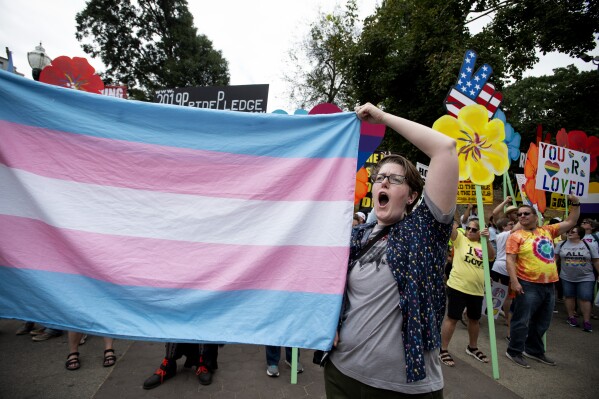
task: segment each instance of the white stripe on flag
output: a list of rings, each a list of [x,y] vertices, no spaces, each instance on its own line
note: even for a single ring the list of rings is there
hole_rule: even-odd
[[[105,234],[211,243],[245,245],[270,245],[347,246],[350,233],[353,205],[352,201],[264,201],[206,197],[85,184],[43,177],[1,165],[0,172],[0,214],[36,219],[56,227]],[[345,226],[339,233],[339,226]]]

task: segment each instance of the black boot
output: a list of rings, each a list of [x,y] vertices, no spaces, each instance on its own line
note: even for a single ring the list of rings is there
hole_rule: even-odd
[[[143,388],[146,389],[152,389],[160,385],[167,380],[175,376],[177,372],[177,366],[175,360],[171,360],[164,358],[160,366],[153,375],[144,381]]]
[[[200,356],[200,361],[196,371],[196,375],[198,376],[199,381],[201,385],[208,385],[212,384],[213,370],[207,367],[203,361],[203,356]]]

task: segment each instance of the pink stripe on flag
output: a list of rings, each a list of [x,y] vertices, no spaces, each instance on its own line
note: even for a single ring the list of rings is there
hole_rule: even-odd
[[[349,251],[347,247],[271,246],[251,246],[199,243],[107,235],[55,228],[36,220],[11,216],[0,215],[0,265],[11,267],[80,275],[118,285],[193,289],[217,291],[251,290],[256,289],[327,294],[342,294],[344,287],[344,279]],[[339,268],[330,268],[337,263]]]
[[[27,171],[41,176],[84,183],[145,190],[213,197],[260,200],[287,200],[346,201],[353,197],[353,185],[344,190],[342,186],[331,181],[354,181],[356,159],[350,158],[317,159],[260,157],[129,142],[68,133],[41,128],[0,121],[0,136],[3,151],[0,155],[0,162],[10,167]]]

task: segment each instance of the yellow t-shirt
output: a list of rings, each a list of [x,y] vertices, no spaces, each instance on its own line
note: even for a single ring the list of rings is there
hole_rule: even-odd
[[[558,281],[557,267],[555,261],[554,244],[553,239],[559,235],[559,228],[558,224],[554,224],[536,228],[533,232],[523,230],[519,230],[511,234],[506,243],[506,254],[517,254],[516,265],[517,278],[530,282],[537,283],[550,283]]]
[[[459,231],[456,238],[453,242],[454,248],[454,254],[451,273],[447,282],[448,286],[456,290],[471,295],[484,296],[484,273],[482,248],[480,241],[471,241]]]

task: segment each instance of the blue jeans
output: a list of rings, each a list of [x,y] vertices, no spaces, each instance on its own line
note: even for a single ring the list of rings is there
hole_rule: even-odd
[[[281,355],[281,350],[280,352],[281,347],[277,346],[265,346],[266,357],[267,365],[269,366],[274,365],[278,365]],[[285,350],[286,359],[290,364],[292,361],[292,347],[286,347]],[[298,361],[299,359],[299,349],[298,351]]]
[[[538,356],[544,354],[545,350],[542,338],[549,327],[552,319],[555,302],[555,291],[553,283],[545,284],[531,283],[523,280],[519,280],[525,294],[517,295],[513,302],[514,310],[511,321],[510,330],[510,342],[507,351],[512,356],[519,355],[525,351],[530,354]]]

